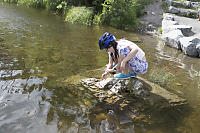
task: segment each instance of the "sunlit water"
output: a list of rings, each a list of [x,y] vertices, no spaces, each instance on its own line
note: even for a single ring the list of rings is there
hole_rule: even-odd
[[[72,24],[64,23],[63,19],[50,12],[43,10],[20,7],[15,5],[11,5],[0,3],[0,36],[4,41],[0,41],[0,133],[33,133],[37,132],[41,133],[70,132],[78,132],[82,133],[93,132],[114,132],[112,131],[106,131],[106,126],[107,122],[104,115],[109,113],[104,108],[104,104],[99,102],[89,91],[63,83],[69,77],[88,70],[92,70],[104,66],[107,62],[107,53],[98,51],[98,38],[106,31],[111,32],[118,38],[125,37],[133,41],[138,38],[143,41],[139,45],[146,53],[149,64],[149,72],[143,76],[148,77],[154,70],[164,68],[171,72],[175,78],[167,84],[167,88],[169,88],[182,97],[186,98],[192,110],[189,115],[185,116],[175,125],[168,122],[176,118],[168,118],[165,123],[161,122],[155,127],[147,127],[130,122],[127,126],[123,127],[117,132],[142,132],[165,133],[179,132],[198,133],[200,129],[200,60],[196,58],[191,58],[176,50],[165,46],[154,37],[141,35],[136,34],[115,29],[108,27],[98,27],[96,26],[90,27]],[[91,114],[91,110],[96,110],[98,115]],[[121,116],[119,114],[116,119]]]

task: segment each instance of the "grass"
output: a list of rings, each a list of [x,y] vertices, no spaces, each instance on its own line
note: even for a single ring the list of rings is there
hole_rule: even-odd
[[[93,20],[94,13],[93,12],[93,8],[85,7],[73,7],[67,12],[66,16],[65,21],[73,23],[79,23],[87,25],[91,25],[93,23],[92,19]]]

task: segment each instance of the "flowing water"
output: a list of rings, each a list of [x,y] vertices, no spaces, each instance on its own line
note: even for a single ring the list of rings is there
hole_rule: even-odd
[[[117,132],[133,132],[162,133],[182,132],[189,133],[198,133],[200,129],[200,60],[196,58],[191,58],[176,50],[165,46],[153,36],[146,36],[114,29],[110,27],[100,27],[96,26],[90,27],[80,25],[64,23],[63,19],[50,12],[43,10],[22,7],[15,5],[11,5],[4,3],[0,3],[0,133],[41,133],[72,132],[89,133],[102,132],[114,132],[112,131],[106,131],[105,126],[106,125],[105,116],[107,112],[103,110],[104,104],[99,105],[99,101],[89,92],[80,88],[76,88],[64,82],[71,76],[78,74],[85,71],[102,67],[108,62],[107,53],[98,51],[98,38],[106,31],[111,32],[118,38],[125,37],[131,40],[142,40],[138,45],[145,51],[149,62],[149,72],[143,76],[147,77],[155,70],[160,70],[164,68],[172,73],[174,77],[166,86],[187,100],[191,109],[189,115],[183,115],[181,121],[176,122],[176,118],[168,117],[169,120],[158,122],[156,126],[152,127],[147,127],[129,122],[128,126],[123,127]],[[90,112],[94,110],[101,112],[96,116]],[[117,116],[116,119],[121,116]]]

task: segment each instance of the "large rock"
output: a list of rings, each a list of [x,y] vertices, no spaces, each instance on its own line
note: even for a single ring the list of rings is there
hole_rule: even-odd
[[[174,21],[174,19],[173,15],[172,15],[168,13],[163,13],[163,20],[169,20]]]
[[[191,2],[191,8],[198,8],[200,5],[200,3],[198,2]]]
[[[199,58],[200,56],[200,45],[199,43],[196,47],[198,54],[199,52]]]
[[[198,14],[198,11],[190,9],[178,8],[171,6],[170,5],[169,10],[170,13],[179,15],[192,18],[197,18]]]
[[[170,6],[173,0],[166,0],[167,5]]]
[[[181,48],[184,52],[186,54],[189,56],[194,57],[200,57],[199,47],[200,45],[200,39],[195,37],[182,37],[184,38],[180,38],[180,42]]]
[[[91,70],[79,74],[81,75],[75,75],[71,77],[67,77],[67,80],[63,79],[63,84],[64,82],[68,86],[76,85],[75,86],[78,90],[83,91],[83,96],[88,95],[88,93],[90,98],[92,94],[98,101],[94,104],[92,108],[90,106],[90,116],[94,113],[94,117],[103,120],[109,120],[109,114],[115,114],[115,118],[111,120],[118,122],[114,125],[124,126],[130,123],[139,124],[146,124],[150,125],[155,126],[157,125],[156,121],[152,122],[155,119],[159,119],[159,122],[168,120],[168,116],[177,118],[177,113],[179,114],[180,110],[183,111],[187,109],[187,104],[186,100],[168,91],[163,88],[140,77],[123,80],[115,79],[111,76],[105,80],[100,79],[102,73],[103,73],[105,66],[99,69]],[[102,114],[102,110],[104,110],[105,114]],[[108,125],[113,122],[107,122]],[[182,115],[180,115],[179,118],[182,118]],[[94,78],[87,78],[89,77],[96,77]],[[159,113],[161,117],[157,115]]]
[[[183,35],[181,31],[182,30],[173,30],[165,34],[162,34],[162,39],[166,40],[166,43],[165,44],[171,47],[175,48],[179,50],[181,49],[179,39],[183,37]]]
[[[169,12],[173,14],[179,14],[180,12],[179,8],[178,8],[171,6],[169,8]]]
[[[90,79],[83,79],[82,82],[83,85],[92,90],[93,90],[93,92],[100,90],[106,91],[108,94],[109,95],[104,95],[104,97],[100,94],[95,96],[103,97],[105,99],[116,93],[122,94],[124,92],[128,93],[134,97],[144,100],[149,106],[150,108],[152,107],[156,107],[157,110],[166,108],[170,108],[176,106],[184,105],[186,104],[186,100],[172,93],[161,87],[142,78],[133,78],[125,80],[116,79],[112,78],[109,78],[105,80],[103,80],[92,78],[88,78]]]
[[[182,2],[178,1],[172,1],[171,4],[172,6],[179,7],[183,7],[184,6]]]
[[[178,25],[178,22],[177,21],[167,20],[163,19],[162,23],[162,27],[165,29],[168,29],[164,27],[170,27],[172,25]]]
[[[184,1],[183,3],[183,7],[190,8],[191,6],[191,1]]]
[[[191,33],[192,26],[182,25],[166,25],[168,26],[164,26],[162,29],[163,32],[161,33],[165,34],[172,31],[177,30],[181,30],[181,31],[184,36],[188,36],[189,33]],[[176,24],[175,22],[174,24]]]
[[[187,9],[179,8],[179,12],[180,10],[179,15],[191,18],[197,18],[198,14],[198,11],[190,9]]]

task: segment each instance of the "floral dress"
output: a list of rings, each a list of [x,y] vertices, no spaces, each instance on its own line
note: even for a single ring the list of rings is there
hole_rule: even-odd
[[[129,61],[129,65],[133,70],[134,72],[138,74],[142,74],[146,73],[148,68],[148,64],[146,60],[142,60],[143,57],[145,57],[145,53],[135,44],[127,40],[123,40],[125,39],[121,40],[118,43],[119,46],[117,47],[120,53],[125,57],[130,53],[130,49],[128,47],[129,45],[133,45],[138,48],[138,52],[137,52],[136,56],[135,56],[130,60]]]

